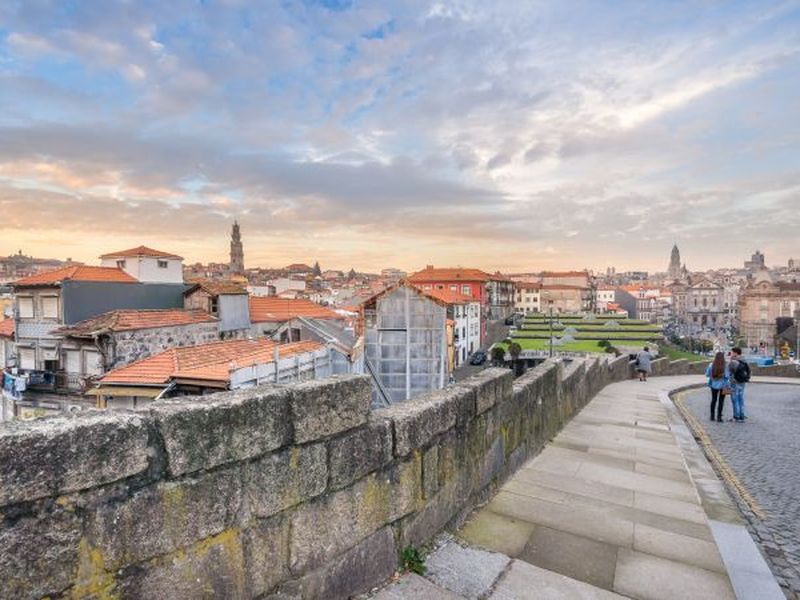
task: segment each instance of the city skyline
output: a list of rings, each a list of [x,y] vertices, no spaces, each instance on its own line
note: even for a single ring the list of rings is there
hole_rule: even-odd
[[[278,266],[312,258],[332,267],[375,271],[386,265],[410,270],[427,264],[468,265],[508,271],[571,268],[665,271],[674,240],[691,270],[740,265],[756,248],[766,254],[768,264],[783,264],[795,253],[793,232],[800,226],[799,120],[796,100],[800,78],[797,2],[712,5],[621,4],[612,11],[592,5],[486,6],[482,3],[357,3],[328,1],[286,5],[259,12],[232,3],[170,6],[79,3],[41,8],[28,3],[0,6],[0,199],[3,250],[92,261],[103,252],[143,244],[182,254],[190,262],[226,261],[229,227],[235,218],[241,222],[247,265]]]

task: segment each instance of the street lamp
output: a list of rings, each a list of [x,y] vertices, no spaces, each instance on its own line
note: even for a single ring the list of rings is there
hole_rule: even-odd
[[[548,295],[547,299],[549,310],[548,309],[549,315],[549,357],[552,358],[553,356],[553,301]]]

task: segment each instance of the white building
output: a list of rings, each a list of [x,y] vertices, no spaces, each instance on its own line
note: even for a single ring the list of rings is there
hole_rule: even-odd
[[[453,346],[452,367],[456,368],[466,363],[471,354],[480,348],[481,322],[481,305],[477,299],[451,290],[425,290],[424,293],[438,300],[447,306],[447,319],[452,322],[453,332]]]
[[[304,279],[282,278],[277,278],[266,283],[271,287],[274,287],[274,295],[279,295],[285,291],[304,292],[306,289],[306,283]]]
[[[615,288],[607,286],[599,286],[596,291],[596,308],[598,312],[608,312],[610,304],[616,304],[616,292]]]
[[[537,313],[541,311],[541,292],[542,284],[533,282],[517,282],[515,285],[514,304],[515,310],[524,314],[533,313]]]
[[[183,283],[183,258],[176,255],[156,250],[143,246],[107,254],[101,256],[101,266],[121,269],[139,281],[145,283]]]

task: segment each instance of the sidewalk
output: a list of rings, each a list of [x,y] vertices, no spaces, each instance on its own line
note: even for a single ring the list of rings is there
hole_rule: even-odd
[[[666,395],[667,390],[704,382],[703,377],[655,377],[648,382],[629,381],[608,386],[588,404],[539,455],[522,467],[485,507],[474,513],[457,535],[459,540],[449,540],[429,557],[426,578],[408,574],[376,595],[375,600],[443,598],[538,599],[581,598],[687,599],[784,598],[741,523],[741,518]]]

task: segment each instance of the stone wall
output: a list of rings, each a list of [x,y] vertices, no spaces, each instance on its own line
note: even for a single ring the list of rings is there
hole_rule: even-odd
[[[485,500],[527,459],[538,452],[589,399],[608,383],[632,377],[632,367],[625,358],[576,361],[567,366],[546,362],[514,381],[509,370],[489,369],[462,383],[386,409],[370,410],[370,381],[364,376],[337,376],[327,380],[223,393],[202,398],[160,401],[139,412],[99,412],[8,424],[0,428],[0,598],[267,598],[272,599],[343,598],[386,580],[394,570],[403,547],[424,544],[444,528],[458,524],[475,505]],[[705,367],[663,359],[653,362],[656,374],[684,374]]]
[[[115,369],[175,347],[198,345],[219,341],[219,323],[215,321],[204,323],[197,323],[175,326],[117,332],[108,336],[108,347],[106,355],[113,358],[113,362],[106,366],[107,370]]]

